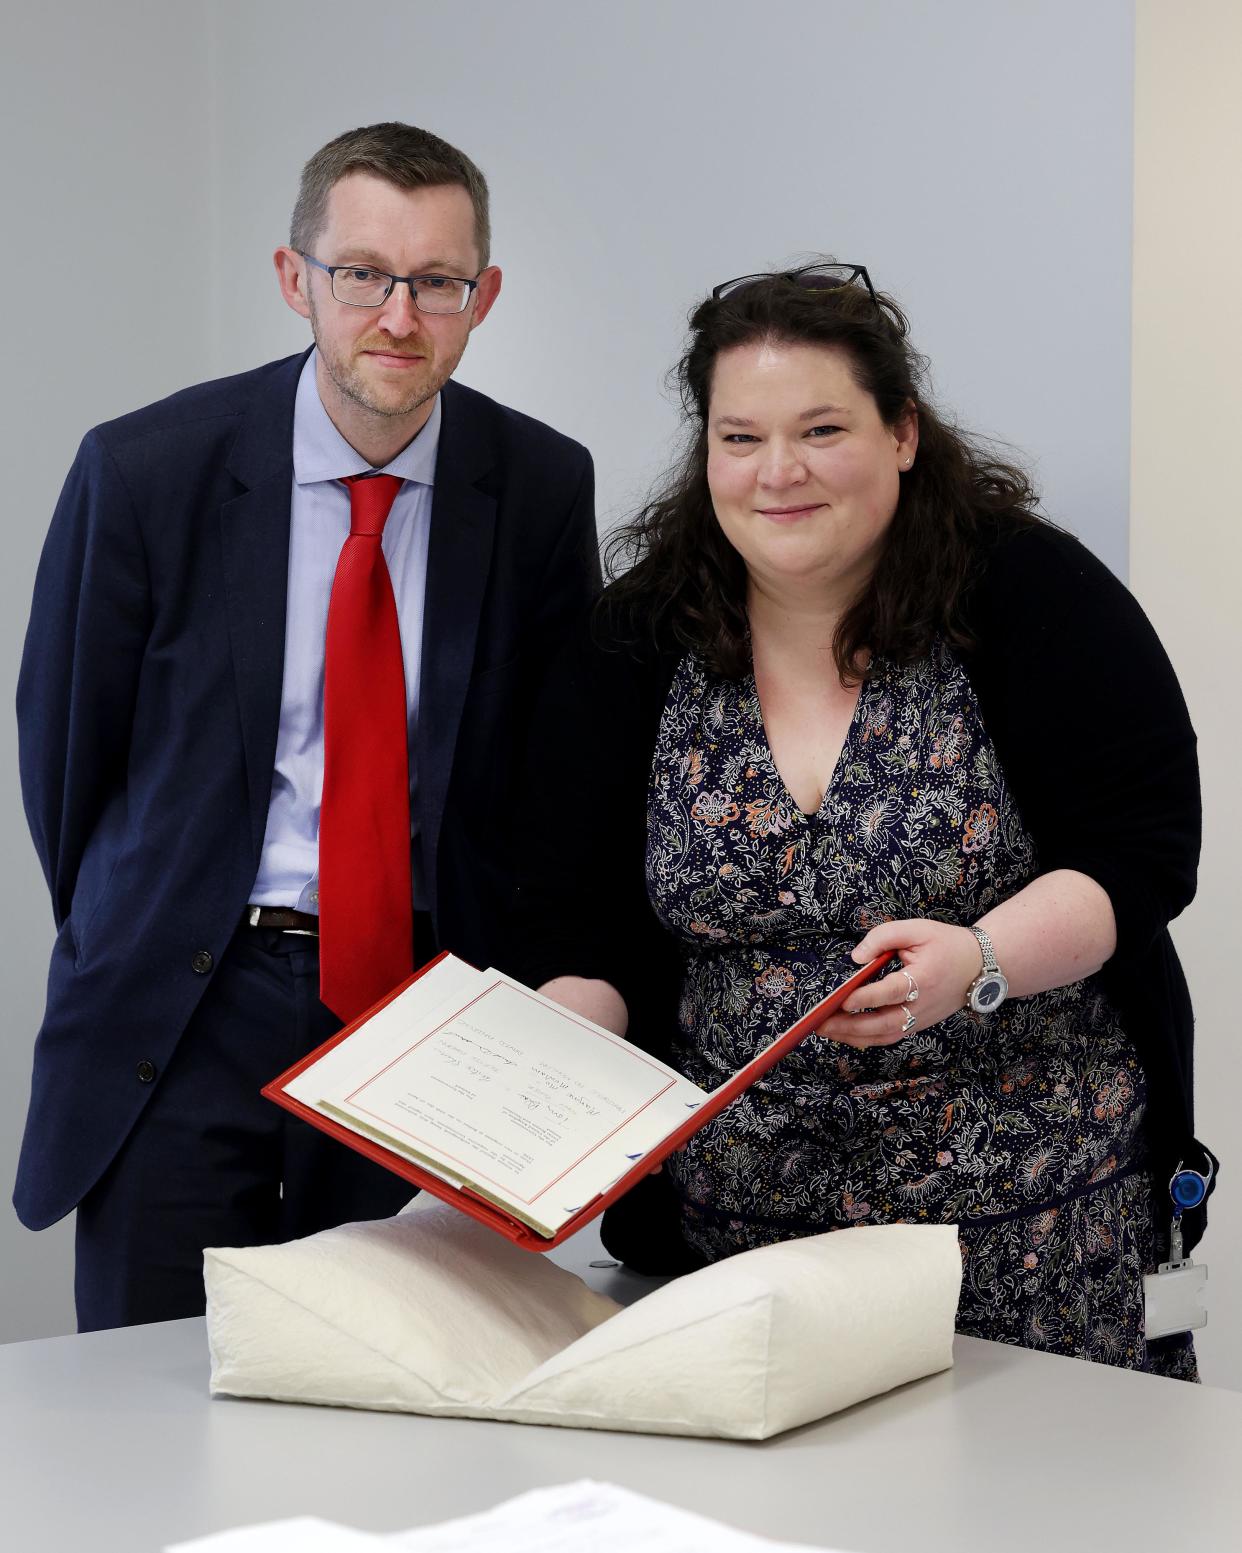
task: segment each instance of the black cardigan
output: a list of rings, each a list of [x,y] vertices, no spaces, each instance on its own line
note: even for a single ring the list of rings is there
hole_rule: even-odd
[[[1020,813],[1035,843],[1041,871],[1072,868],[1096,880],[1108,893],[1116,919],[1118,948],[1099,975],[1144,1063],[1149,1093],[1149,1138],[1159,1223],[1170,1213],[1166,1182],[1179,1163],[1205,1170],[1206,1151],[1194,1138],[1192,1084],[1193,1017],[1186,983],[1166,925],[1193,899],[1201,823],[1195,736],[1175,674],[1147,618],[1126,588],[1076,539],[1051,525],[995,530],[983,544],[978,571],[967,597],[967,623],[976,645],[960,654]],[[545,709],[534,790],[551,803],[567,772],[579,802],[562,829],[568,849],[548,875],[548,854],[532,859],[531,878],[544,871],[545,886],[528,891],[519,973],[535,984],[561,973],[603,978],[618,987],[630,1008],[630,1038],[663,1055],[674,1025],[681,964],[676,946],[655,920],[645,892],[646,786],[658,724],[682,648],[639,648],[607,592],[578,653],[567,657],[555,704]],[[1185,1217],[1187,1246],[1203,1233],[1203,1209]],[[545,849],[550,843],[545,814],[531,828]]]

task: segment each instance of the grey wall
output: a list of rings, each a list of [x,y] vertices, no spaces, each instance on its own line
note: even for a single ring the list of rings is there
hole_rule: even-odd
[[[201,297],[212,218],[203,194],[211,175],[210,139],[202,133],[209,107],[205,17],[197,6],[130,1],[107,5],[51,4],[41,9],[6,2],[0,51],[0,134],[4,147],[0,238],[4,368],[0,375],[6,551],[0,570],[0,848],[7,884],[0,897],[6,1028],[0,1047],[0,1341],[73,1330],[70,1223],[36,1236],[21,1230],[8,1203],[26,1101],[33,1039],[41,1018],[52,925],[47,891],[24,825],[17,779],[16,741],[11,706],[35,565],[56,495],[85,429],[209,372],[209,337]]]
[[[1032,451],[1051,510],[1120,571],[1125,562],[1128,460],[1132,18],[1127,0],[941,3],[767,0],[631,0],[624,9],[578,0],[473,3],[445,30],[443,6],[373,3],[360,41],[325,1],[59,3],[37,11],[6,5],[0,102],[6,117],[5,253],[38,259],[39,297],[20,294],[29,265],[8,271],[4,426],[10,542],[1,576],[0,654],[9,704],[33,573],[46,520],[77,440],[89,424],[211,373],[238,370],[304,345],[303,326],[279,304],[268,255],[284,235],[301,161],[342,127],[393,116],[424,124],[467,148],[494,184],[497,259],[506,269],[505,295],[467,354],[462,378],[578,436],[596,453],[604,522],[627,511],[662,464],[676,423],[661,382],[678,349],[689,305],[716,281],[819,248],[862,263],[907,305],[942,398],[967,422]],[[0,1050],[0,1173],[7,1186],[16,1152],[52,923],[20,813],[11,718],[0,722],[0,828],[10,884],[2,903],[10,1030]],[[0,1209],[0,1340],[69,1329],[68,1226],[31,1237]],[[125,283],[127,255],[141,256],[142,294]]]
[[[1070,0],[818,1],[670,0],[537,0],[476,6],[454,45],[422,45],[418,4],[369,7],[387,41],[384,68],[341,80],[339,38],[319,3],[214,6],[222,102],[219,124],[221,258],[240,265],[241,279],[217,330],[218,366],[225,371],[301,346],[300,323],[277,308],[265,258],[287,218],[298,168],[310,150],[348,124],[395,116],[426,124],[467,148],[494,186],[496,250],[509,289],[470,349],[460,376],[582,438],[598,459],[603,520],[624,512],[649,483],[676,422],[661,383],[678,350],[690,305],[714,282],[817,249],[867,263],[874,280],[906,303],[942,396],[967,423],[1009,439],[1036,455],[1050,507],[1121,571],[1126,557],[1133,17],[1125,0],[1083,6]]]

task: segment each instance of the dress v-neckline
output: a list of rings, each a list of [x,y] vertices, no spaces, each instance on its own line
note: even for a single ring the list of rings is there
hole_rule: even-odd
[[[859,688],[851,718],[819,803],[814,810],[804,809],[793,795],[781,772],[772,749],[753,667],[748,674],[748,685],[768,764],[785,798],[791,806],[794,814],[807,823],[812,823],[821,818],[830,796],[837,783],[845,757],[855,739],[855,732],[873,679],[870,671],[864,678]]]

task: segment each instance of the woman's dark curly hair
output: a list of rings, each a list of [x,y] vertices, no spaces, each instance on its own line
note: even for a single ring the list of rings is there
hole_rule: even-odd
[[[914,467],[901,475],[899,500],[871,580],[837,625],[833,651],[843,684],[858,681],[857,664],[870,653],[904,664],[925,655],[937,637],[960,649],[972,646],[962,605],[982,549],[984,526],[1037,524],[1037,492],[1022,469],[991,456],[982,444],[938,416],[923,390],[928,364],[910,345],[908,321],[895,301],[855,283],[830,289],[811,289],[792,272],[765,277],[697,306],[691,317],[689,346],[674,372],[690,431],[686,449],[661,489],[635,518],[614,532],[606,547],[609,613],[646,622],[653,644],[673,643],[695,651],[716,672],[734,678],[750,669],[746,567],[716,521],[707,480],[707,422],[714,365],[721,351],[758,342],[812,344],[845,352],[857,384],[872,397],[886,426],[895,426],[913,405],[918,414],[919,442]]]

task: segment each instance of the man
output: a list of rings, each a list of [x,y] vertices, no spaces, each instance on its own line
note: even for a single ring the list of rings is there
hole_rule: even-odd
[[[536,822],[512,806],[524,733],[536,718],[543,673],[598,584],[591,459],[580,445],[450,380],[469,338],[497,299],[502,275],[489,261],[487,184],[466,156],[422,129],[388,123],[340,135],[306,164],[288,243],[274,255],[284,301],[310,322],[316,346],[305,355],[190,389],[88,433],[58,504],[39,569],[18,694],[22,789],[58,925],[15,1199],[23,1223],[41,1229],[78,1206],[76,1295],[82,1331],[202,1311],[201,1247],[279,1240],[394,1211],[411,1195],[406,1184],[263,1101],[258,1088],[444,946],[481,965],[502,962],[519,890],[521,838]]]

